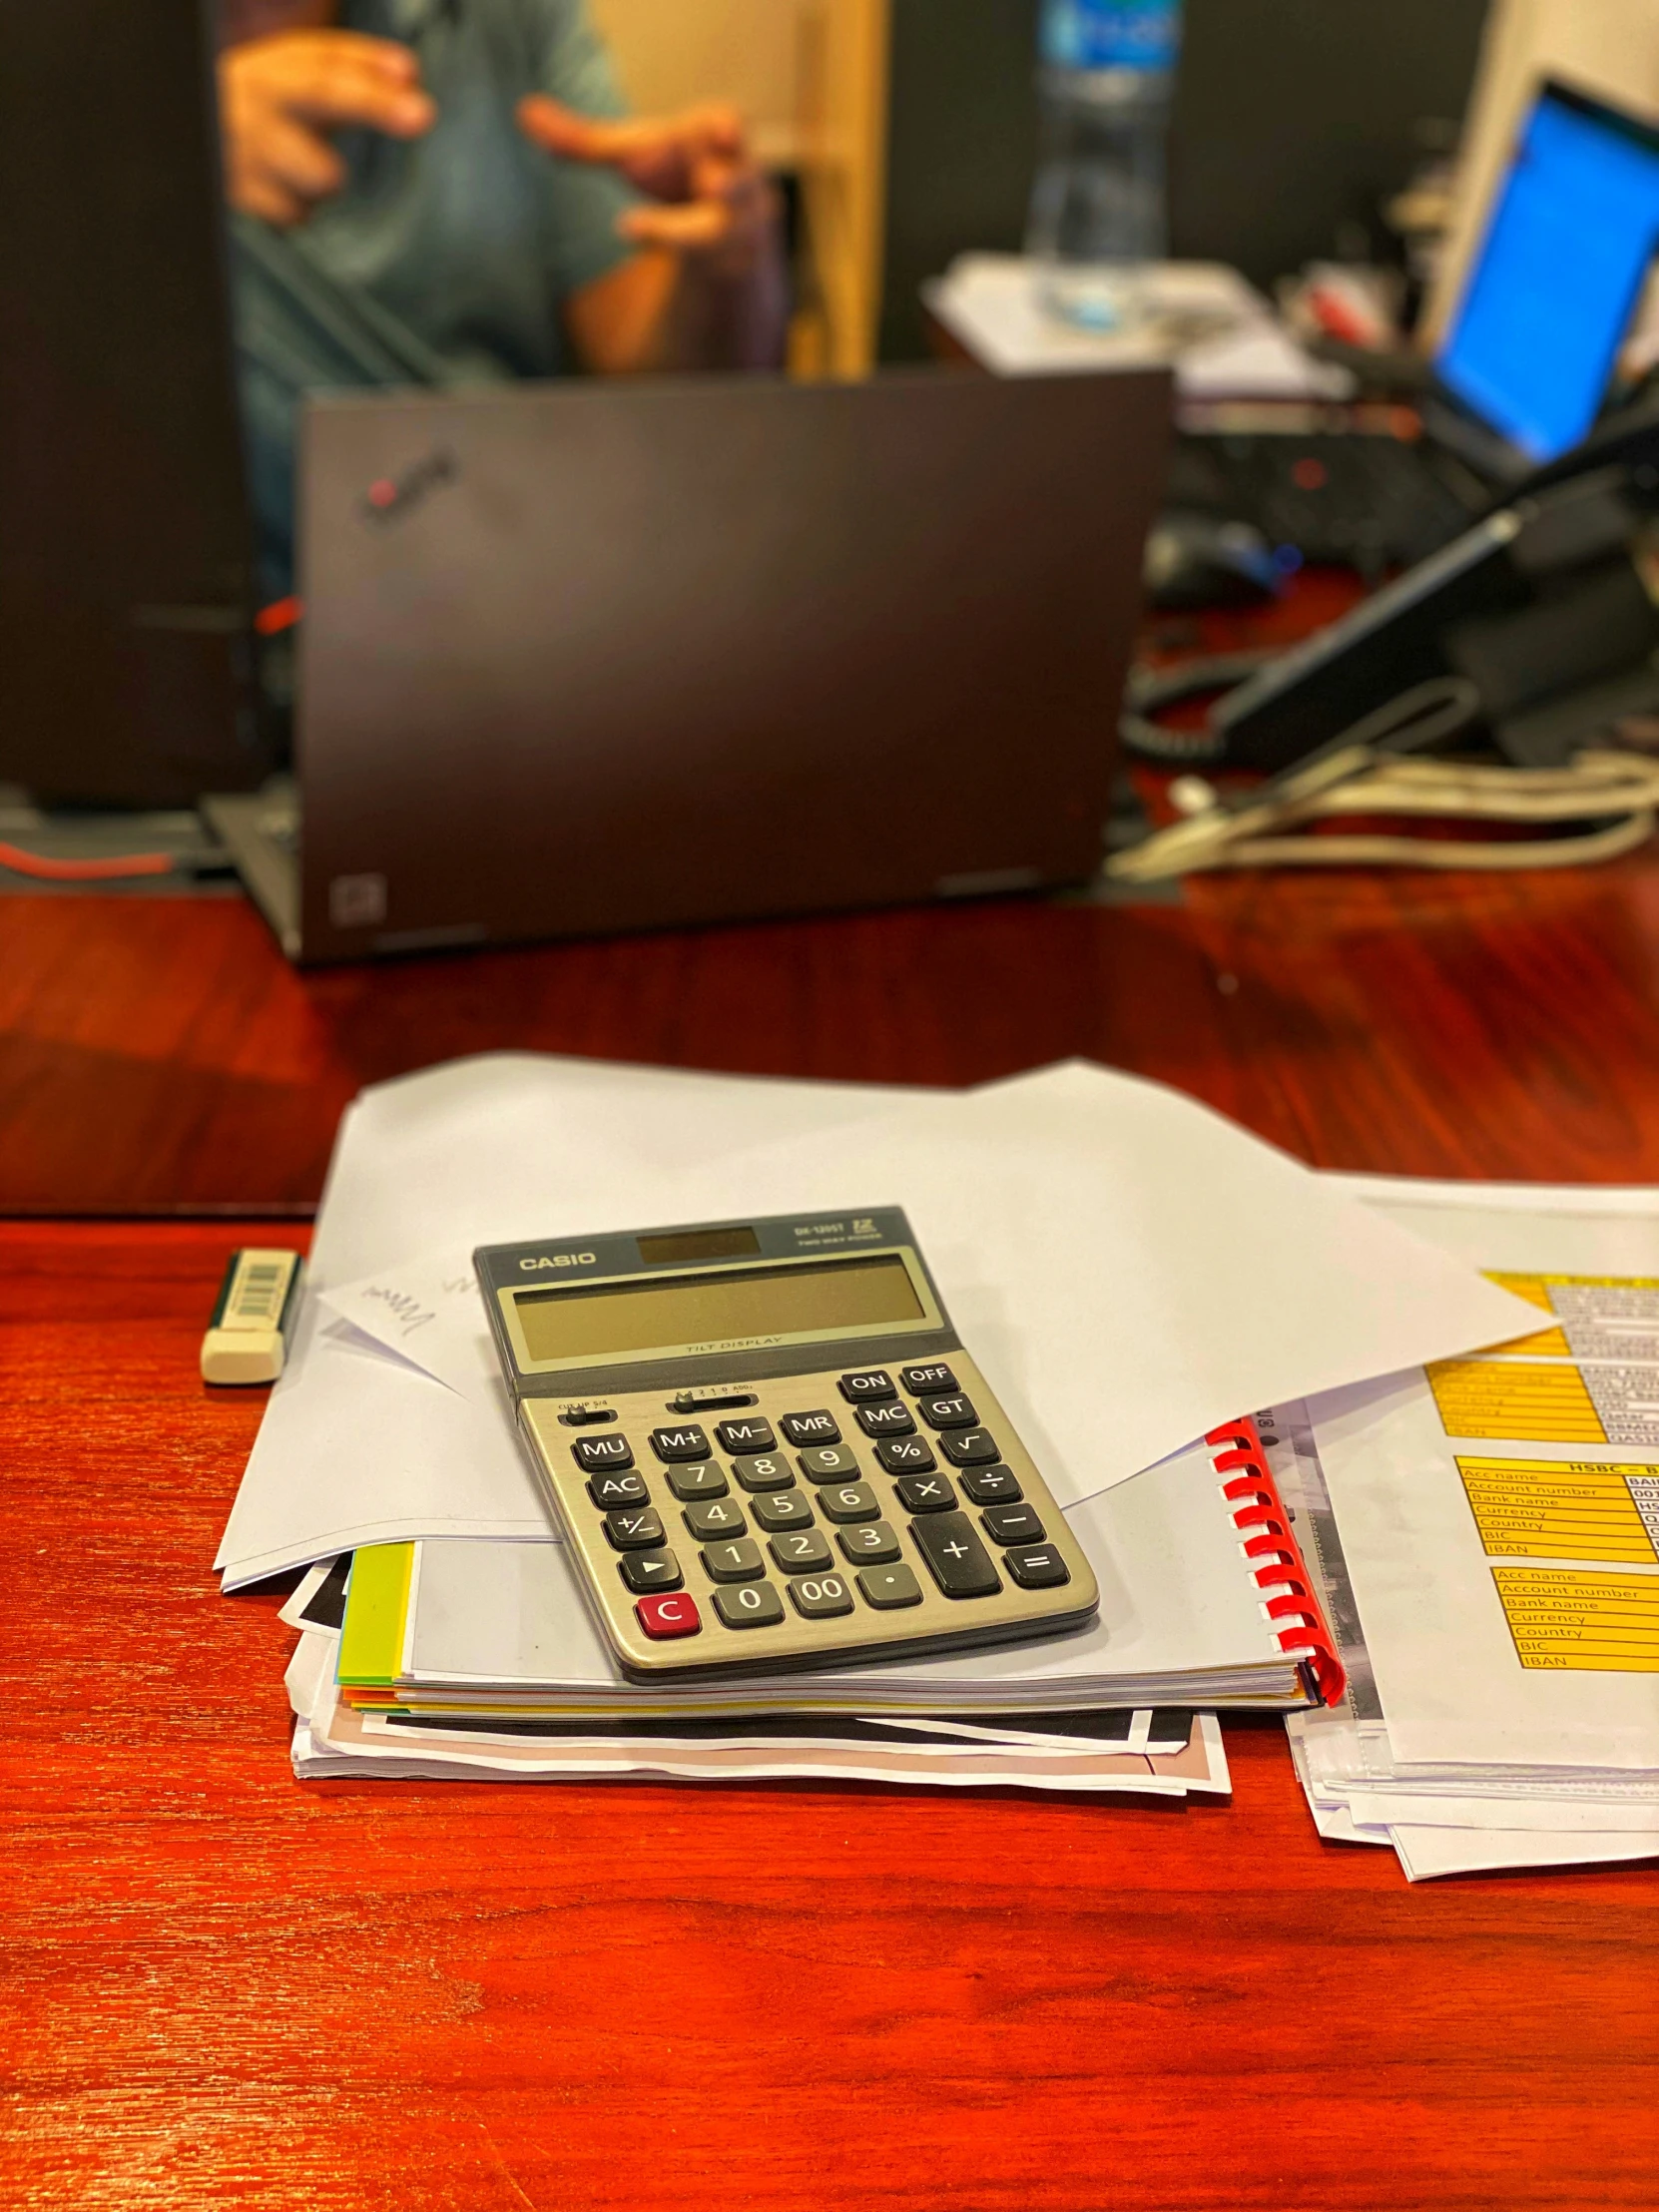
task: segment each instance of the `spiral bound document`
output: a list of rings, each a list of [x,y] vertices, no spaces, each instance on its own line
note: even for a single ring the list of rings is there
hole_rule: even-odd
[[[1347,1693],[1346,1673],[1283,1499],[1270,1467],[1257,1423],[1247,1416],[1208,1433],[1203,1441],[1214,1450],[1214,1470],[1225,1477],[1222,1487],[1258,1587],[1265,1593],[1265,1610],[1282,1651],[1299,1662],[1313,1702],[1336,1708]]]

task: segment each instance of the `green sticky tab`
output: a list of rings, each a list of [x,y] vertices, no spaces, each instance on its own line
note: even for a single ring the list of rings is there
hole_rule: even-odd
[[[343,1686],[390,1687],[399,1679],[406,1613],[415,1553],[414,1543],[359,1547],[353,1555],[337,1663],[337,1679]]]

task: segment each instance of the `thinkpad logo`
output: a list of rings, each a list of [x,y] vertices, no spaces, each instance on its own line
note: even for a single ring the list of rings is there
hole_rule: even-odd
[[[396,476],[379,477],[366,488],[358,507],[364,520],[382,525],[407,516],[434,491],[457,480],[460,466],[453,451],[439,447],[408,466]]]

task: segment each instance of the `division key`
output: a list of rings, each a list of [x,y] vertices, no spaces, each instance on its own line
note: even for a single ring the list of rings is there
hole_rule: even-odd
[[[959,1511],[927,1514],[910,1522],[910,1534],[941,1592],[948,1598],[961,1599],[997,1593],[1002,1588],[997,1570],[968,1517]]]

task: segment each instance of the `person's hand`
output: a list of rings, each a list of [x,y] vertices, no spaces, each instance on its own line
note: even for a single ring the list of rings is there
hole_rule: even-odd
[[[345,183],[345,169],[327,133],[345,126],[367,127],[404,140],[422,135],[436,118],[433,103],[421,88],[416,55],[399,43],[336,30],[287,32],[226,49],[219,58],[219,87],[227,197],[235,208],[280,228],[296,226]]]
[[[637,207],[621,218],[621,234],[643,247],[656,247],[695,261],[713,273],[741,281],[777,256],[779,216],[777,193],[748,150],[742,120],[725,106],[702,106],[665,119],[607,122],[582,115],[543,95],[522,100],[517,112],[520,129],[538,148],[559,159],[616,170],[655,204]]]

